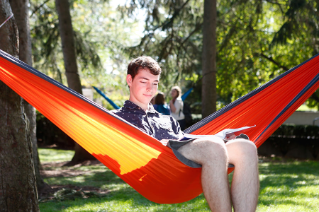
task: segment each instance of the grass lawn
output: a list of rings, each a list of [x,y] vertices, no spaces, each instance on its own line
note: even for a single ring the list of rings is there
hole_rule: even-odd
[[[71,159],[73,155],[73,151],[65,150],[43,149],[39,149],[40,160],[44,167],[46,173],[54,173],[49,175],[44,179],[49,185],[80,186],[78,187],[88,186],[97,188],[109,192],[103,196],[84,199],[82,198],[77,198],[73,200],[56,201],[56,200],[44,202],[39,204],[41,212],[64,211],[62,212],[77,211],[166,211],[209,211],[206,201],[202,195],[188,202],[177,204],[157,204],[149,201],[143,197],[104,166],[100,164],[86,165],[79,165],[71,167],[53,166],[59,162],[67,161]],[[318,211],[319,205],[319,161],[304,161],[306,162],[295,161],[285,162],[278,160],[260,163],[259,167],[260,177],[260,192],[257,212],[300,211]],[[62,173],[61,175],[56,173]]]

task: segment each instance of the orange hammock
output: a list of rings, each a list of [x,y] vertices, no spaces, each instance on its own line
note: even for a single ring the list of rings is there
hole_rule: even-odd
[[[157,203],[177,203],[187,201],[199,195],[202,191],[200,178],[201,174],[201,168],[190,168],[179,161],[174,155],[171,149],[164,146],[155,139],[143,133],[127,122],[109,112],[105,109],[75,92],[4,52],[0,50],[0,79],[32,105],[85,149],[146,198]],[[288,71],[208,117],[186,130],[187,133],[200,134],[214,134],[226,128],[239,128],[245,126],[255,126],[247,134],[258,147],[319,87],[319,58],[317,56]]]

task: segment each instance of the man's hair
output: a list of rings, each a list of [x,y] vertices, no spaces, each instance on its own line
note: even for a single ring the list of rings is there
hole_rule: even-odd
[[[152,58],[148,56],[141,56],[139,57],[134,59],[129,63],[127,71],[127,74],[130,74],[132,77],[132,81],[134,78],[138,73],[139,69],[148,68],[153,75],[160,75],[161,73],[161,69],[158,63]]]

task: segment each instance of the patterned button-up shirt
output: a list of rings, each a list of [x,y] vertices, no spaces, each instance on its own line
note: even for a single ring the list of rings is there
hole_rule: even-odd
[[[159,113],[155,110],[151,104],[149,104],[149,110],[145,112],[142,108],[130,101],[125,101],[124,106],[117,110],[112,110],[113,113],[129,122],[136,127],[147,134],[155,138],[159,141],[163,139],[172,139],[177,140],[184,137],[184,133],[181,130],[178,122],[172,117],[168,115],[163,115]]]

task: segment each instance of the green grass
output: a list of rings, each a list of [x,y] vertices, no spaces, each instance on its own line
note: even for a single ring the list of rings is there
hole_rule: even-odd
[[[74,151],[70,150],[66,150],[50,149],[39,148],[38,150],[39,152],[39,156],[41,163],[52,162],[57,162],[70,161],[72,158],[74,154]]]
[[[258,207],[258,211],[318,211],[319,205],[319,163],[316,161],[311,161],[307,162],[299,162],[277,163],[264,163],[259,166],[261,186]]]
[[[206,201],[202,195],[188,202],[177,204],[157,204],[149,201],[143,197],[103,165],[95,165],[91,166],[71,167],[61,167],[58,169],[69,169],[87,172],[86,174],[80,176],[66,177],[58,177],[46,178],[45,181],[50,184],[72,185],[83,186],[93,186],[112,191],[105,196],[100,198],[77,199],[59,202],[52,202],[40,203],[40,208],[41,212],[47,212],[60,211],[64,212],[77,211],[175,211],[209,211]],[[260,192],[257,212],[300,211],[318,211],[319,205],[319,162],[315,161],[301,162],[296,162],[292,161],[283,163],[279,161],[274,162],[260,163],[259,167],[260,175]],[[40,159],[49,162],[57,161],[70,160],[73,155],[73,151],[50,150],[46,149],[39,149]]]

